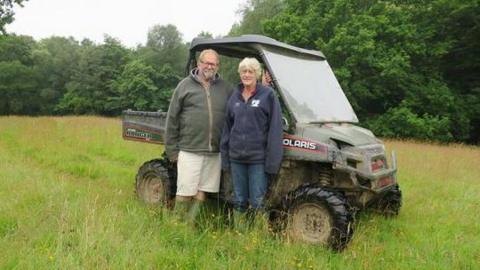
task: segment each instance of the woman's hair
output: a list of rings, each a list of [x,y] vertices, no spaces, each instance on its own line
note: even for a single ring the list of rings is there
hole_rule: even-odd
[[[239,73],[244,70],[252,70],[256,74],[256,78],[259,80],[262,74],[262,69],[260,64],[257,59],[253,58],[246,57],[239,63],[238,72]]]

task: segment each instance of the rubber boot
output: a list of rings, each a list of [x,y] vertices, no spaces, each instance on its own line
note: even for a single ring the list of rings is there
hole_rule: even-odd
[[[188,224],[194,225],[197,223],[197,219],[204,207],[205,202],[203,201],[197,200],[193,200],[190,208],[186,216],[186,220]]]
[[[174,211],[176,218],[180,221],[186,221],[187,219],[188,213],[192,206],[193,202],[189,200],[190,201],[178,201],[178,199],[175,203]]]
[[[239,232],[243,232],[247,231],[248,227],[248,218],[246,212],[242,212],[237,210],[233,210],[234,229]]]
[[[200,206],[199,212],[197,215],[197,223],[202,223],[200,224],[205,225],[209,223],[214,215],[214,208],[211,200],[206,199],[208,200],[203,201]]]

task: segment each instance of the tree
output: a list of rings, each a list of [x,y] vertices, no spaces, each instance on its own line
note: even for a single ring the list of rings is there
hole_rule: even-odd
[[[207,31],[202,31],[196,36],[199,38],[213,38],[213,37],[212,33],[211,33]]]
[[[36,90],[37,88],[38,75],[33,68],[32,48],[36,45],[32,37],[11,35],[7,36],[2,35],[0,38],[0,115],[11,114],[36,114],[39,107],[39,97]]]
[[[72,78],[78,62],[80,46],[79,42],[72,38],[56,37],[51,37],[42,40],[37,43],[32,53],[35,71],[39,74],[38,89],[41,100],[40,114],[52,114],[61,97],[66,93],[66,85]]]
[[[14,19],[14,13],[13,8],[14,4],[16,4],[23,7],[22,3],[27,1],[29,0],[0,0],[0,31],[2,34],[6,34],[5,29],[5,25],[12,23]]]
[[[431,43],[435,44],[440,42],[448,45],[445,50],[446,52],[438,62],[438,66],[443,78],[448,86],[456,95],[456,103],[454,131],[455,137],[460,138],[472,143],[480,143],[480,77],[477,75],[480,74],[480,2],[477,0],[437,0],[426,6],[424,4],[415,10],[415,19],[422,24],[422,26],[429,35]],[[423,16],[425,11],[429,12],[430,16]]]
[[[0,62],[0,115],[21,114],[28,114],[32,115],[35,114],[39,107],[36,90],[36,75],[31,67],[26,66],[18,61],[11,61],[9,62]]]
[[[453,137],[450,131],[451,121],[448,116],[433,116],[427,113],[420,115],[414,113],[407,107],[400,106],[388,110],[386,113],[375,118],[371,118],[367,120],[370,127],[376,131],[377,135],[396,138],[416,138],[429,141],[434,140],[446,142],[452,141]]]
[[[0,61],[18,61],[23,64],[29,66],[33,65],[32,50],[35,45],[35,42],[32,37],[12,34],[13,35],[4,35],[0,36]]]
[[[230,30],[228,36],[240,36],[246,34],[258,34],[262,35],[266,34],[263,27],[265,21],[281,12],[285,6],[284,4],[285,0],[248,0],[237,10],[237,14],[241,15],[241,20],[233,25]],[[238,69],[239,60],[235,58],[222,57],[220,68],[220,72],[223,78],[235,84],[239,80]]]
[[[265,33],[280,40],[305,48],[321,50],[325,53],[350,101],[362,121],[376,132],[385,134],[373,120],[388,119],[381,115],[407,111],[416,117],[431,120],[436,117],[441,120],[442,129],[448,124],[448,132],[456,140],[465,140],[472,137],[472,130],[478,130],[472,122],[478,114],[478,94],[475,90],[478,86],[479,41],[478,14],[479,5],[477,0],[457,1],[436,0],[432,1],[378,1],[374,0],[360,1],[334,0],[317,1],[311,0],[285,0],[285,8],[278,15],[263,22]],[[451,140],[450,136],[442,136],[435,133],[439,140]],[[430,123],[434,126],[435,121],[425,121],[426,126]],[[465,102],[465,96],[469,96],[469,102]],[[421,138],[423,134],[411,135]],[[454,74],[450,80],[449,74]],[[465,80],[458,80],[459,76]]]
[[[167,111],[171,95],[174,88],[179,79],[169,67],[168,65],[160,72],[156,72],[153,68],[147,65],[140,60],[133,60],[125,66],[122,73],[112,84],[117,91],[117,95],[109,98],[108,106],[110,110],[120,112],[125,109],[129,109],[149,111],[155,111],[160,110]]]
[[[143,62],[159,71],[162,70],[165,65],[169,65],[173,69],[176,74],[181,75],[184,71],[187,54],[187,48],[182,39],[182,35],[174,25],[168,24],[170,25],[156,25],[151,28],[148,33],[147,42],[145,47],[139,47],[137,51],[139,57]]]
[[[244,34],[265,34],[263,27],[263,22],[267,19],[272,17],[276,15],[282,11],[284,7],[284,0],[248,0],[237,12],[242,18],[240,22],[233,25],[229,33],[229,36],[238,36]]]
[[[105,107],[109,98],[116,95],[116,91],[112,86],[112,82],[120,75],[121,71],[130,58],[130,51],[121,45],[119,41],[110,37],[106,36],[103,44],[98,46],[87,40],[82,41],[82,45],[79,51],[79,59],[76,68],[73,73],[72,80],[66,84],[66,93],[56,107],[57,112],[62,113],[85,114],[98,114],[111,115],[118,114],[118,111],[112,111],[110,107]]]

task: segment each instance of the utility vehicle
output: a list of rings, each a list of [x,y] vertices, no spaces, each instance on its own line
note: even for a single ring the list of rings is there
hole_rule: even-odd
[[[295,47],[264,36],[244,35],[245,36],[214,39],[195,38],[191,43],[186,73],[195,66],[196,58],[203,49],[212,48],[221,55],[235,58],[256,57],[270,73],[273,80],[273,87],[281,102],[283,114],[284,137],[283,141],[284,155],[280,171],[270,182],[266,201],[267,211],[271,224],[278,230],[282,230],[292,239],[327,246],[336,250],[344,249],[352,237],[355,212],[369,207],[389,217],[398,215],[402,198],[396,176],[396,158],[393,151],[388,163],[384,144],[370,131],[356,125],[358,119],[322,52]],[[148,161],[141,166],[136,177],[136,194],[144,202],[173,207],[176,184],[176,165],[164,157]],[[145,112],[126,110],[123,119],[123,138],[130,140],[154,143],[163,143],[166,112]],[[219,198],[228,205],[233,199],[230,176],[223,174]]]

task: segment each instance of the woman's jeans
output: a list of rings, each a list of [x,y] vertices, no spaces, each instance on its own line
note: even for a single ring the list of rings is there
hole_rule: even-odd
[[[267,189],[267,176],[264,170],[264,164],[237,163],[232,161],[231,164],[231,173],[234,191],[234,206],[237,211],[245,212],[248,208],[248,203],[256,211],[264,209],[264,199]]]

